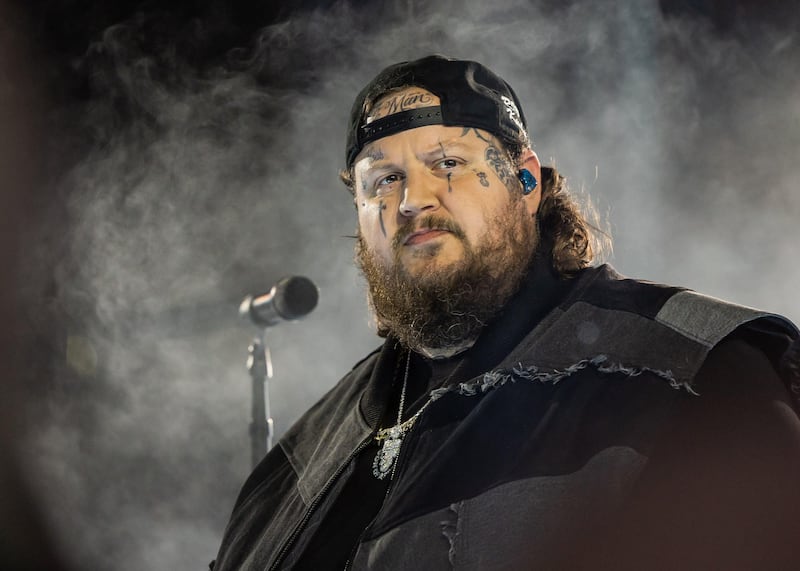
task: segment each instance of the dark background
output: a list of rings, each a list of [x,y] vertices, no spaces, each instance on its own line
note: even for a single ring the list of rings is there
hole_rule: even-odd
[[[361,282],[351,265],[354,207],[335,174],[341,166],[346,116],[357,90],[384,65],[436,52],[482,61],[511,82],[521,99],[542,162],[558,165],[581,200],[592,201],[615,242],[611,260],[624,274],[677,284],[800,319],[797,295],[800,204],[800,38],[796,3],[772,1],[510,1],[260,2],[211,0],[203,2],[34,1],[2,4],[2,150],[4,309],[9,324],[3,344],[10,370],[4,385],[2,443],[15,453],[22,485],[31,493],[56,544],[80,568],[121,570],[202,568],[213,558],[238,487],[249,471],[249,382],[243,362],[252,330],[236,316],[243,295],[264,290],[285,274],[307,275],[321,287],[320,307],[304,321],[268,331],[276,371],[271,393],[278,435],[379,340],[370,329]],[[43,533],[33,524],[23,537]]]

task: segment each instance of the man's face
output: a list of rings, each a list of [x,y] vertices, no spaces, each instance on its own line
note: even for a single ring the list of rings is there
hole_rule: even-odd
[[[528,149],[514,166],[498,141],[487,132],[471,128],[432,125],[405,131],[372,142],[359,154],[354,165],[355,198],[359,222],[358,260],[368,282],[370,297],[379,322],[407,345],[431,356],[449,355],[468,346],[519,286],[536,246],[535,214],[540,198],[539,189],[524,197],[516,174],[519,167],[527,168],[540,180],[540,166],[534,153]],[[436,96],[417,88],[409,88],[378,101],[371,120],[406,109],[439,104]]]
[[[512,164],[500,143],[490,134],[479,129],[431,125],[401,132],[372,142],[359,154],[354,165],[356,202],[361,238],[378,261],[388,268],[399,263],[408,275],[423,281],[443,271],[450,271],[465,261],[469,254],[488,242],[503,240],[504,235],[517,220],[527,217],[529,223],[539,204],[539,191],[522,198],[516,165]],[[411,87],[379,100],[370,117],[371,121],[400,110],[439,104],[438,98],[425,90]],[[528,156],[526,167],[539,179],[539,163]]]

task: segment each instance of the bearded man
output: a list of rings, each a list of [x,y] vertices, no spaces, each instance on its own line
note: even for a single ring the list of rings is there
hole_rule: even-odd
[[[356,98],[351,117],[343,179],[353,195],[358,216],[357,261],[364,273],[383,346],[362,361],[292,427],[243,485],[213,569],[517,569],[792,568],[800,498],[800,425],[791,389],[797,389],[797,329],[783,318],[677,288],[624,279],[607,266],[591,267],[590,228],[565,190],[561,175],[541,165],[532,148],[518,98],[506,82],[479,63],[433,56],[385,68]]]

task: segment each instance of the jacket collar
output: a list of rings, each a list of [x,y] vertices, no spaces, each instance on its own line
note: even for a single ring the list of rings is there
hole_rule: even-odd
[[[575,280],[561,278],[552,267],[549,257],[536,255],[518,291],[509,301],[494,320],[486,326],[472,348],[452,358],[458,360],[449,377],[447,384],[465,381],[495,367],[568,293]],[[393,395],[399,391],[402,375],[398,374],[400,361],[406,350],[395,337],[389,336],[382,347],[365,392],[360,402],[361,413],[370,427],[377,428]]]

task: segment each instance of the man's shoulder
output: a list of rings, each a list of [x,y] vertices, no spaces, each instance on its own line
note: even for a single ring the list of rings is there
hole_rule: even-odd
[[[382,344],[374,349],[353,365],[350,372],[345,377],[346,379],[348,375],[357,375],[365,371],[371,370],[375,365],[383,347]]]
[[[609,310],[624,311],[645,317],[654,318],[667,301],[677,294],[689,290],[685,288],[624,276],[608,264],[585,269],[576,278],[576,285],[571,289],[571,293],[561,304],[562,308],[578,302]]]
[[[378,347],[361,359],[328,390],[315,404],[311,406],[289,430],[284,438],[290,440],[307,424],[327,423],[332,409],[346,410],[347,404],[354,405],[359,401],[368,384],[381,353],[382,347]]]
[[[608,264],[586,270],[579,278],[573,293],[561,306],[568,306],[577,302],[609,310],[632,313],[651,320],[680,334],[709,347],[715,345],[739,327],[751,323],[757,323],[759,328],[784,333],[793,338],[800,336],[798,329],[790,320],[779,314],[731,302],[682,287],[626,277],[620,274]]]
[[[376,365],[382,348],[378,347],[354,364],[350,371],[344,374],[300,419],[297,424],[308,422],[309,417],[316,417],[321,414],[326,415],[325,410],[330,404],[340,408],[343,402],[357,401],[365,389],[370,379],[372,372]]]
[[[691,387],[697,373],[711,349],[734,332],[745,330],[751,331],[757,346],[764,347],[772,343],[779,344],[785,349],[790,341],[798,337],[798,330],[789,320],[779,315],[731,303],[683,288],[624,277],[608,265],[586,269],[578,276],[568,295],[526,338],[508,359],[512,361],[546,370],[564,371],[594,363],[608,371],[651,371],[668,380],[675,386]]]

